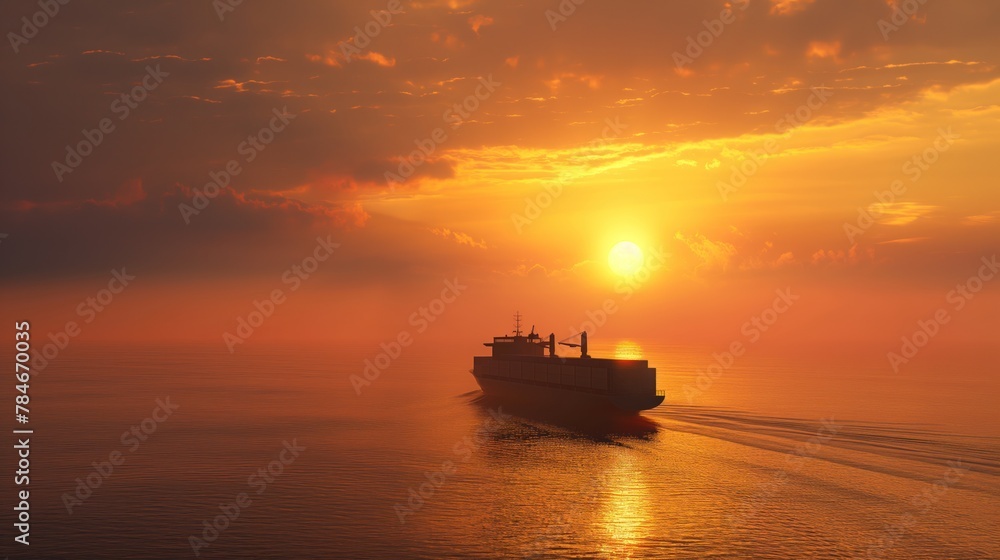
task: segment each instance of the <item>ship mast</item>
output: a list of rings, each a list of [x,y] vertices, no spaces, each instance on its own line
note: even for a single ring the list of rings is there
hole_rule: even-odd
[[[515,313],[515,336],[521,336],[520,323],[521,317],[519,311]]]

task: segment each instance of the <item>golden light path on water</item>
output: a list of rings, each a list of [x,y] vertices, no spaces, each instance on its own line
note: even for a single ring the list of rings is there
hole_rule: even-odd
[[[644,356],[642,347],[636,342],[629,340],[623,340],[616,343],[614,354],[615,359],[643,359]]]
[[[617,458],[608,475],[608,488],[600,523],[605,534],[605,538],[599,540],[601,553],[617,558],[632,558],[641,543],[650,537],[649,532],[650,525],[647,512],[653,511],[649,499],[649,490],[642,469],[638,467],[632,454],[621,453]]]

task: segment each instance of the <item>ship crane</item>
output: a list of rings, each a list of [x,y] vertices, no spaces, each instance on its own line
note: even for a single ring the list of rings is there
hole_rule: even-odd
[[[587,335],[586,331],[584,331],[579,334],[580,340],[580,344],[573,343],[569,343],[561,340],[558,344],[574,348],[579,347],[581,350],[581,358],[590,358],[587,351],[588,350]],[[563,340],[569,340],[576,337],[578,335],[574,335]]]

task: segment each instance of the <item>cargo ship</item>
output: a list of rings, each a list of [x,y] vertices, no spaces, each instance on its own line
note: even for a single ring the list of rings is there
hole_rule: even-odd
[[[512,402],[568,411],[585,411],[633,414],[659,406],[665,400],[665,393],[656,389],[656,369],[649,367],[647,360],[592,358],[588,353],[587,335],[585,331],[569,338],[579,338],[579,343],[558,342],[559,344],[580,349],[580,357],[563,357],[556,354],[555,334],[550,334],[546,340],[534,332],[534,325],[529,334],[523,336],[520,325],[520,314],[516,314],[514,334],[496,337],[483,345],[492,348],[492,356],[475,356],[471,372],[486,396]]]

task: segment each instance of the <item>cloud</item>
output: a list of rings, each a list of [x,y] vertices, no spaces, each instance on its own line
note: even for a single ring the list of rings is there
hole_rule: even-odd
[[[846,250],[842,249],[820,249],[813,253],[810,260],[811,264],[816,265],[856,265],[862,263],[875,261],[875,250],[872,248],[863,248],[856,244]]]
[[[713,242],[701,234],[697,233],[686,235],[678,231],[674,237],[684,245],[692,253],[697,256],[700,262],[696,267],[699,271],[716,272],[726,272],[730,267],[733,260],[737,255],[737,250],[733,245],[725,242]]]
[[[487,245],[482,241],[477,241],[468,234],[451,230],[447,228],[432,228],[428,230],[436,235],[453,241],[461,245],[466,245],[475,248],[482,249],[486,249]]]
[[[787,15],[802,11],[815,2],[815,0],[771,0],[771,13],[779,15]]]
[[[341,232],[364,225],[369,216],[357,205],[311,205],[276,196],[253,196],[225,189],[186,227],[177,208],[180,203],[191,203],[192,189],[180,186],[149,193],[140,181],[132,180],[121,185],[113,197],[76,202],[54,201],[40,203],[24,201],[0,207],[0,219],[18,239],[31,241],[5,247],[5,279],[72,276],[98,273],[126,264],[168,276],[196,275],[200,277],[259,272],[284,261],[282,243],[296,243],[322,233]]]
[[[897,202],[889,204],[883,205],[880,208],[881,213],[878,219],[879,223],[896,226],[904,226],[931,214],[938,209],[936,206],[911,202]]]
[[[261,179],[233,185],[237,189],[288,188],[319,169],[355,178],[356,185],[380,187],[370,169],[410,151],[414,141],[443,125],[441,111],[473,93],[477,77],[493,73],[503,84],[502,89],[438,150],[438,162],[464,150],[503,145],[542,150],[566,148],[594,133],[572,125],[580,114],[607,114],[611,106],[630,127],[627,136],[655,146],[665,138],[687,141],[736,136],[757,129],[802,103],[785,80],[794,77],[802,88],[824,83],[838,92],[825,113],[832,120],[851,119],[913,98],[932,84],[950,88],[997,77],[996,65],[919,62],[947,50],[945,61],[981,61],[982,46],[998,42],[987,23],[1000,8],[989,2],[973,2],[935,13],[917,34],[901,35],[887,46],[871,22],[891,14],[891,6],[857,0],[807,2],[786,0],[752,4],[692,66],[692,76],[683,79],[662,71],[672,51],[684,48],[684,37],[698,33],[704,19],[717,16],[717,6],[693,3],[682,7],[636,3],[582,6],[556,35],[534,7],[487,0],[473,3],[422,2],[399,14],[371,40],[354,63],[344,61],[335,38],[351,38],[372,19],[368,7],[355,3],[308,0],[291,10],[281,6],[243,5],[223,23],[196,7],[167,2],[60,13],[66,33],[50,34],[26,47],[22,57],[6,57],[1,82],[10,108],[9,128],[34,132],[1,140],[16,198],[63,196],[53,189],[51,164],[84,128],[92,129],[106,114],[112,96],[131,87],[147,63],[161,63],[172,76],[73,176],[73,192],[84,197],[109,194],[109,186],[149,171],[193,184],[259,125],[256,117],[286,103],[301,116],[297,128],[271,147],[288,166],[260,165]],[[599,50],[592,45],[595,29],[606,38]]]
[[[470,27],[476,35],[479,35],[479,30],[484,27],[492,25],[494,21],[492,17],[487,16],[480,14],[469,17],[468,22]]]

